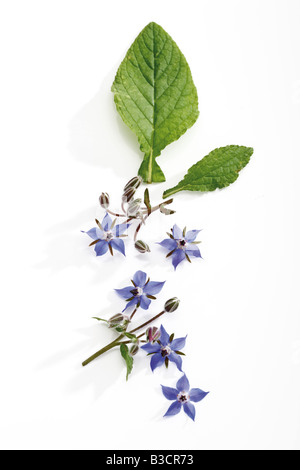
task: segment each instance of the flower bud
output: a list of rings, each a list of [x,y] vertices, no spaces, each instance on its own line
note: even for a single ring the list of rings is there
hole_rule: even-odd
[[[172,215],[176,212],[165,207],[165,205],[161,205],[160,208],[160,212],[165,215]]]
[[[134,344],[131,348],[129,352],[131,356],[132,356],[136,355],[139,350],[139,346],[136,344]]]
[[[139,240],[135,242],[135,248],[141,253],[151,252],[149,247],[146,243],[141,240]]]
[[[127,209],[127,215],[130,217],[135,217],[140,209],[142,201],[141,199],[136,199],[132,201],[131,201]]]
[[[124,188],[124,192],[125,192],[130,188],[138,189],[141,184],[143,180],[140,176],[136,176],[129,181]]]
[[[131,201],[133,198],[135,194],[136,190],[135,188],[129,188],[125,191],[124,192],[122,197],[122,201],[125,203],[126,201],[127,203]]]
[[[116,314],[108,320],[109,326],[110,328],[114,328],[119,326],[123,323],[125,318],[124,315],[120,314]]]
[[[109,207],[110,201],[109,195],[106,193],[102,193],[100,197],[99,196],[99,201],[102,208],[107,209]]]
[[[177,298],[173,298],[171,299],[170,299],[166,302],[164,307],[165,311],[170,313],[173,312],[178,309],[180,302],[181,301]]]
[[[156,327],[151,327],[147,329],[146,334],[147,340],[152,343],[156,342],[160,338],[161,334],[159,329]]]

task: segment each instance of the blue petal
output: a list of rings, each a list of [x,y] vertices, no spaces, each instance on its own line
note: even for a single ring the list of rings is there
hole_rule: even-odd
[[[87,232],[82,232],[85,233],[89,236],[94,240],[101,239],[103,238],[103,232],[98,228],[93,228]]]
[[[175,401],[177,402],[172,403],[168,410],[167,411],[164,416],[173,416],[179,413],[181,409],[182,405],[179,401]]]
[[[170,387],[166,387],[162,385],[161,384],[163,395],[169,400],[177,400],[178,391],[175,389]]]
[[[188,256],[193,256],[199,258],[201,258],[201,254],[199,248],[195,245],[189,244],[186,248],[186,250],[185,250]]]
[[[138,303],[139,299],[138,297],[134,297],[131,301],[129,301],[125,307],[122,312],[123,312],[129,308],[136,306]]]
[[[95,251],[97,256],[101,256],[105,254],[108,250],[108,243],[106,241],[102,240],[95,245]]]
[[[165,361],[165,359],[161,354],[160,352],[155,354],[151,357],[150,365],[153,372],[157,367],[158,367],[162,365]]]
[[[125,245],[123,240],[121,239],[112,239],[110,242],[111,247],[116,250],[123,254],[125,257]]]
[[[145,272],[141,271],[137,271],[134,276],[133,279],[134,282],[137,287],[144,287],[147,280],[147,275]]]
[[[173,352],[171,352],[168,356],[169,360],[172,362],[174,362],[179,370],[182,371],[182,360],[181,356],[180,356]]]
[[[107,232],[108,231],[110,230],[112,224],[112,220],[108,213],[106,213],[105,217],[103,219],[101,224],[103,228],[103,230]]]
[[[185,259],[185,254],[183,250],[181,249],[177,249],[172,256],[172,263],[176,271],[177,266]]]
[[[131,291],[132,291],[134,287],[132,286],[131,288],[130,286],[122,289],[115,289],[118,295],[127,300],[128,299],[132,297],[133,295]]]
[[[173,251],[177,246],[177,242],[175,240],[171,239],[166,239],[159,243],[158,244],[167,249],[170,251]]]
[[[160,330],[161,334],[160,339],[160,341],[163,346],[167,346],[169,343],[169,336],[165,329],[164,329],[163,325],[161,325]]]
[[[188,380],[185,374],[178,380],[178,381],[176,385],[177,390],[180,392],[189,392],[190,388],[190,385]]]
[[[148,353],[158,353],[160,350],[161,349],[159,344],[157,343],[154,344],[148,343],[142,346],[141,345],[141,350],[142,349]]]
[[[183,239],[183,232],[176,224],[173,226],[173,230],[172,230],[174,238],[177,240],[179,240]]]
[[[203,400],[208,394],[210,392],[205,392],[200,389],[196,388],[194,388],[189,391],[190,400],[194,402],[199,402]]]
[[[139,296],[140,304],[141,308],[145,310],[148,310],[151,303],[151,300],[149,299],[144,295],[143,294],[140,298]]]
[[[181,337],[183,338],[178,338],[172,341],[170,345],[173,351],[179,351],[184,347],[186,343],[186,338],[188,337]]]
[[[152,295],[158,294],[162,289],[165,283],[166,282],[160,282],[150,281],[143,289],[145,294]]]
[[[129,228],[130,224],[120,224],[116,226],[115,226],[112,232],[116,237],[120,237],[119,236],[124,234],[128,228]]]
[[[190,243],[190,242],[194,242],[196,239],[198,235],[201,231],[202,230],[191,230],[186,233],[185,240]]]
[[[195,416],[196,412],[195,408],[193,404],[189,402],[188,402],[183,405],[184,411],[193,421],[195,420]]]

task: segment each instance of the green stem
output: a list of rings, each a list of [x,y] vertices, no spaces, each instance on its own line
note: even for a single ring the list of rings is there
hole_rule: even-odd
[[[124,338],[124,335],[120,335],[117,339],[110,343],[106,346],[94,354],[89,358],[82,363],[82,365],[83,367],[87,365],[94,360],[100,356],[104,353],[117,346],[118,346],[121,339]]]
[[[175,187],[165,191],[163,194],[163,199],[165,199],[170,196],[171,196],[176,193],[181,191],[185,189],[183,188],[178,188],[177,186]]]
[[[129,333],[133,333],[139,330],[140,329],[141,329],[150,324],[161,316],[165,313],[165,310],[161,312],[151,319],[144,323],[138,327],[130,331]]]

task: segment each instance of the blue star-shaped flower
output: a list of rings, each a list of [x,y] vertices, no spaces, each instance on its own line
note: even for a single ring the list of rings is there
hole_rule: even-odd
[[[176,385],[176,389],[168,387],[162,386],[162,391],[165,397],[169,400],[174,400],[164,416],[171,416],[175,415],[179,413],[183,407],[184,411],[191,419],[195,420],[195,413],[196,413],[194,405],[190,402],[199,402],[205,398],[209,392],[205,392],[198,388],[190,389],[190,385],[185,373],[179,380]]]
[[[190,262],[190,256],[201,258],[201,254],[199,249],[196,245],[198,242],[195,241],[198,234],[199,234],[200,230],[193,230],[186,232],[186,230],[183,231],[175,224],[171,230],[173,234],[169,234],[170,239],[166,239],[159,243],[161,246],[169,250],[167,257],[172,256],[172,263],[176,271],[176,269],[179,263],[186,259]]]
[[[107,212],[105,216],[101,223],[97,222],[98,227],[93,228],[87,232],[83,232],[90,236],[94,240],[89,246],[95,246],[95,251],[97,256],[101,256],[107,253],[109,249],[112,255],[114,249],[120,252],[125,256],[125,246],[123,240],[120,238],[128,228],[130,224],[123,223],[116,226]]]
[[[142,346],[141,349],[145,350],[148,354],[152,354],[150,365],[152,370],[153,371],[164,363],[169,361],[174,362],[179,370],[182,371],[182,359],[178,353],[185,345],[186,341],[186,337],[174,339],[170,337],[162,325],[161,324],[160,331],[160,336],[159,341],[153,344],[152,343],[148,343]]]
[[[148,310],[152,300],[157,299],[153,296],[159,293],[162,289],[165,283],[166,282],[158,282],[150,281],[146,273],[142,271],[137,271],[134,276],[132,282],[133,286],[126,287],[122,289],[115,289],[120,296],[128,301],[127,305],[123,311],[133,306],[140,307],[145,310]]]

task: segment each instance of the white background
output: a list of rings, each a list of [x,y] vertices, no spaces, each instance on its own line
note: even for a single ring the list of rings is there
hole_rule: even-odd
[[[109,1],[83,0],[0,0],[0,29],[1,229],[1,356],[0,447],[6,449],[291,449],[300,448],[299,193],[300,59],[300,0],[195,0]],[[255,154],[234,185],[225,190],[203,195],[181,193],[174,198],[175,217],[153,216],[142,237],[152,244],[152,255],[140,256],[128,245],[127,256],[96,258],[88,240],[80,231],[94,227],[93,219],[103,215],[97,204],[99,193],[108,191],[117,209],[124,183],[135,174],[142,158],[135,138],[116,113],[110,88],[118,66],[135,37],[150,20],[161,24],[177,43],[188,59],[199,94],[201,116],[194,127],[164,151],[159,160],[169,182],[149,188],[154,201],[159,201],[163,190],[176,184],[188,168],[214,148],[230,144],[254,146]],[[136,269],[146,270],[153,280],[168,280],[164,289],[145,317],[158,312],[166,299],[176,294],[182,300],[181,309],[163,321],[168,332],[181,336],[188,334],[185,369],[193,386],[212,392],[198,405],[195,424],[183,413],[171,419],[161,418],[170,403],[161,395],[160,384],[173,386],[179,376],[174,366],[151,373],[146,355],[138,355],[134,372],[126,384],[123,362],[116,350],[83,369],[80,363],[114,336],[90,317],[108,316],[121,310],[123,303],[112,290],[126,286]],[[202,228],[202,260],[181,264],[175,274],[161,249],[155,245],[174,222],[191,229]]]

